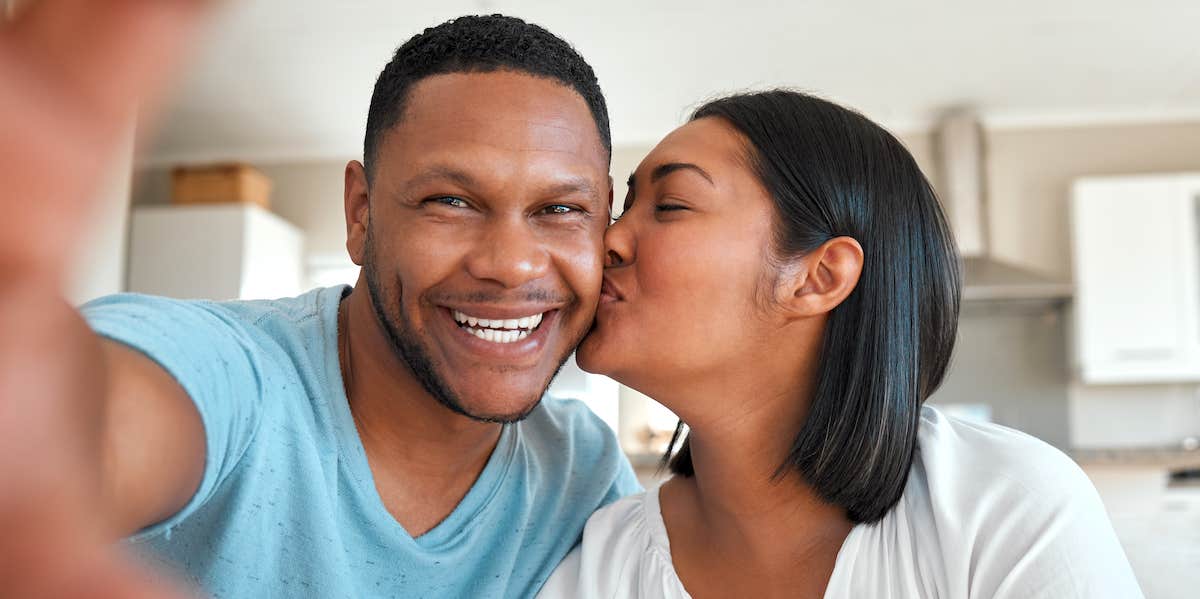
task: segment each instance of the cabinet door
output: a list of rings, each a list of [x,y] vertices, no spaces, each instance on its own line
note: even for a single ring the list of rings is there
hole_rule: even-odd
[[[1200,333],[1197,319],[1200,306],[1197,290],[1197,209],[1195,177],[1141,177],[1080,180],[1073,189],[1073,218],[1077,313],[1077,343],[1082,379],[1089,383],[1128,383],[1200,380]]]

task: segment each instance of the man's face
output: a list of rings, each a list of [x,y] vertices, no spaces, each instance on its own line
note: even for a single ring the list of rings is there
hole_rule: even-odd
[[[490,73],[446,74],[426,78],[411,88],[401,121],[380,139],[366,208],[351,217],[365,224],[366,234],[357,236],[352,222],[349,245],[356,262],[364,266],[374,307],[397,353],[434,397],[455,411],[477,419],[500,421],[518,420],[534,408],[551,379],[590,326],[598,300],[602,268],[603,233],[608,223],[611,188],[607,155],[585,101],[569,87],[529,75],[503,71]]]

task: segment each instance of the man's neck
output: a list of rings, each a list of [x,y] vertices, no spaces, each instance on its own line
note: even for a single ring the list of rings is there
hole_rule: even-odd
[[[377,489],[385,506],[414,538],[429,530],[451,513],[466,494],[486,465],[500,437],[503,425],[477,421],[451,411],[428,393],[413,374],[409,366],[397,356],[383,327],[376,316],[365,284],[360,284],[342,303],[339,309],[339,353],[349,407],[368,458]]]

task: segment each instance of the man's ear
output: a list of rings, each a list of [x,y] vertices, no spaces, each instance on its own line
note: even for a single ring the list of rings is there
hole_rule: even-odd
[[[364,263],[365,242],[369,223],[369,188],[363,164],[353,159],[346,165],[344,179],[344,205],[347,233],[346,247],[353,262],[361,267]]]
[[[843,302],[857,286],[863,267],[864,253],[858,241],[850,237],[841,236],[831,239],[783,270],[783,278],[777,287],[779,294],[778,300],[790,316],[798,318],[809,317],[828,313]]]

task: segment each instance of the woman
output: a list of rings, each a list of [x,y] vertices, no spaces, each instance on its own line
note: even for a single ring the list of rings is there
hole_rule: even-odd
[[[1003,427],[958,421],[922,404],[942,381],[954,345],[960,300],[959,258],[936,196],[910,155],[894,137],[864,117],[831,103],[789,90],[732,96],[708,103],[651,151],[631,178],[624,214],[606,234],[608,261],[595,327],[577,352],[580,365],[642,391],[676,412],[690,429],[670,467],[675,476],[656,490],[620,500],[593,515],[581,543],[549,580],[542,596],[587,597],[1086,598],[1142,596],[1094,488],[1075,464],[1045,443]]]

